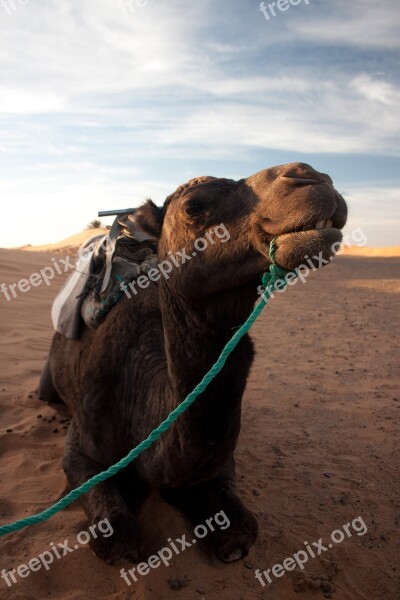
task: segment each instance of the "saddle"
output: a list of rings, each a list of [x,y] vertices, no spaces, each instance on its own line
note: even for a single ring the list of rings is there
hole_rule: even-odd
[[[93,236],[79,248],[74,270],[68,278],[53,302],[51,313],[54,329],[69,339],[78,339],[84,322],[90,329],[96,329],[105,318],[108,313],[123,295],[123,285],[127,285],[156,266],[159,262],[157,254],[157,239],[138,227],[134,212],[117,216],[108,234]]]

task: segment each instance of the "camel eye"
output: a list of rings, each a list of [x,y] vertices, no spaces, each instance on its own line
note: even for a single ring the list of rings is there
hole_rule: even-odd
[[[197,201],[191,201],[186,204],[185,211],[186,215],[192,218],[195,217],[200,216],[204,214],[206,210],[204,205],[201,204]]]

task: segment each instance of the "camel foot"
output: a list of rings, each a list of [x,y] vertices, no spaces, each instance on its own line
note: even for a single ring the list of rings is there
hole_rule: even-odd
[[[223,509],[230,522],[229,527],[223,530],[217,528],[210,538],[212,548],[216,556],[222,561],[228,563],[243,559],[247,556],[251,547],[256,541],[258,530],[258,525],[256,517],[241,504],[239,511],[237,505],[233,511],[227,506]]]
[[[256,540],[258,531],[258,524],[256,518],[244,505],[235,491],[228,471],[211,480],[195,486],[176,489],[160,490],[163,498],[187,515],[194,526],[205,523],[212,522],[214,527],[204,541],[209,544],[217,557],[224,562],[230,562],[242,559],[248,554],[249,550]]]
[[[139,530],[136,520],[133,516],[121,515],[117,515],[108,519],[112,529],[112,534],[107,538],[100,535],[96,538],[92,538],[89,543],[90,547],[96,555],[110,565],[116,565],[128,562],[135,563],[139,562]]]

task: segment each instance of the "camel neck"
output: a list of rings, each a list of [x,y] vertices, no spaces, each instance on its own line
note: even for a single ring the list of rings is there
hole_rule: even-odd
[[[240,431],[241,401],[253,357],[253,345],[247,334],[242,339],[228,359],[223,369],[194,403],[165,435],[161,444],[150,450],[140,461],[150,479],[164,486],[183,484],[188,481],[201,481],[210,478],[218,473],[230,454],[234,451]],[[156,402],[157,422],[161,421],[167,414],[187,397],[219,357],[221,351],[232,335],[234,328],[240,326],[251,311],[253,300],[241,292],[238,298],[231,298],[230,304],[218,297],[194,305],[183,298],[160,287],[160,307],[162,315],[162,325],[164,337],[167,378],[153,379],[153,398],[163,398],[162,404]],[[245,296],[247,306],[242,302]],[[225,310],[217,309],[223,305]],[[157,461],[151,461],[156,455]],[[161,462],[161,455],[166,459]]]
[[[245,289],[235,292],[220,294],[195,304],[164,289],[161,302],[163,324],[168,371],[175,404],[179,404],[192,390],[218,358],[223,348],[237,327],[241,325],[251,311],[255,300],[254,296]],[[224,369],[211,386],[209,391],[204,393],[204,404],[211,404],[213,408],[218,406],[223,410],[232,410],[235,405],[240,406],[241,398],[253,356],[252,345],[247,335],[230,358]],[[251,291],[255,286],[248,286]],[[216,398],[220,394],[223,398]]]

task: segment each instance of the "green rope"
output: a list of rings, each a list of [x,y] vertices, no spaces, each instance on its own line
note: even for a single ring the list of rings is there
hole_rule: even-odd
[[[266,304],[277,281],[280,281],[280,290],[287,284],[285,276],[290,272],[277,265],[274,258],[275,252],[275,237],[270,244],[270,258],[272,263],[268,271],[264,273],[262,280],[265,291],[244,324],[239,328],[223,349],[217,361],[199,383],[181,404],[177,406],[161,424],[151,432],[149,436],[129,452],[126,456],[104,471],[92,477],[77,488],[73,490],[50,507],[36,514],[0,527],[0,537],[19,530],[31,525],[45,521],[72,503],[81,496],[89,491],[98,484],[107,480],[126,467],[144,451],[160,438],[163,433],[168,430],[181,414],[185,412],[223,368],[228,357],[236,347],[243,336],[248,332]]]

